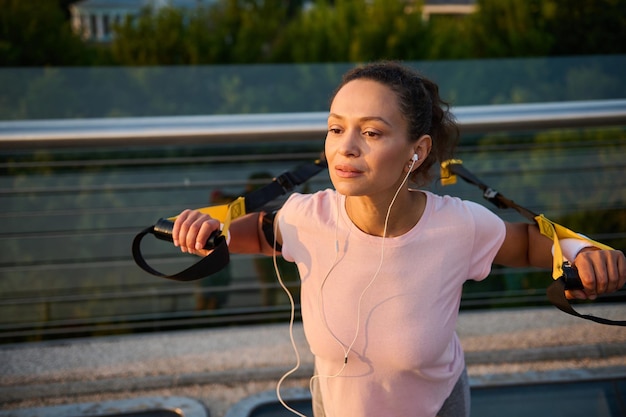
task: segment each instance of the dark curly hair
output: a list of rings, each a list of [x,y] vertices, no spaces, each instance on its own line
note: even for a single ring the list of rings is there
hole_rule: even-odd
[[[332,99],[344,85],[353,80],[364,79],[375,81],[387,86],[396,94],[400,110],[408,123],[408,136],[410,141],[415,141],[425,134],[431,135],[432,141],[432,148],[430,153],[417,170],[412,173],[411,181],[420,186],[427,185],[433,178],[431,167],[435,164],[451,158],[458,142],[459,132],[453,115],[449,110],[449,104],[439,96],[439,88],[435,83],[411,68],[394,61],[380,61],[356,67],[344,74],[342,81],[333,94]]]

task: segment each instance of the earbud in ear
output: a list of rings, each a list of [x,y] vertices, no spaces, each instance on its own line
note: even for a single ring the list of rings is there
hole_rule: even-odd
[[[419,159],[419,155],[416,153],[415,152],[412,158],[412,161],[415,162],[417,162]]]

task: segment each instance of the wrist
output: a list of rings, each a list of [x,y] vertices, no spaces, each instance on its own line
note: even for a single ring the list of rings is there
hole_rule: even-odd
[[[226,230],[226,234],[225,237],[227,245],[227,247],[230,243],[231,238],[230,234],[230,230]],[[223,232],[224,224],[222,223],[220,223],[220,230],[222,230]]]
[[[582,239],[567,238],[559,240],[559,242],[564,259],[568,261],[573,262],[576,257],[583,249],[593,247],[593,245],[587,241]],[[552,253],[554,256],[554,245],[552,249]]]

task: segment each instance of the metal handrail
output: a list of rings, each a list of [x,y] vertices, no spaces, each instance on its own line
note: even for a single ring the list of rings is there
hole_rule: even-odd
[[[0,147],[69,146],[110,146],[123,144],[132,139],[134,144],[141,145],[165,143],[175,139],[180,143],[239,143],[259,141],[283,141],[287,138],[318,139],[323,136],[326,129],[327,112],[183,116],[118,118],[39,120],[0,121]],[[626,99],[564,102],[469,106],[452,108],[462,133],[493,131],[602,126],[626,123]]]

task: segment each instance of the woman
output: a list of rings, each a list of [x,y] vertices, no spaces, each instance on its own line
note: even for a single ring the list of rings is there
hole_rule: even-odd
[[[275,217],[274,229],[263,226],[272,215],[252,214],[235,221],[230,228],[230,252],[272,254],[274,239],[284,258],[297,264],[300,275],[302,319],[307,340],[315,357],[316,375],[313,380],[315,416],[469,416],[469,392],[463,354],[455,329],[463,283],[467,280],[482,280],[489,274],[492,265],[552,267],[551,241],[542,236],[534,224],[506,223],[481,205],[454,198],[408,188],[409,181],[421,186],[430,182],[429,167],[452,156],[458,131],[434,83],[398,63],[384,62],[363,66],[347,73],[331,101],[325,151],[334,190],[292,195]],[[619,289],[626,282],[626,263],[623,253],[585,248],[576,240],[567,243],[566,256],[574,260],[586,288],[569,295],[584,299]],[[196,211],[185,210],[176,220],[173,232],[175,244],[185,252],[207,255],[202,248],[208,236],[219,227],[219,222]]]

